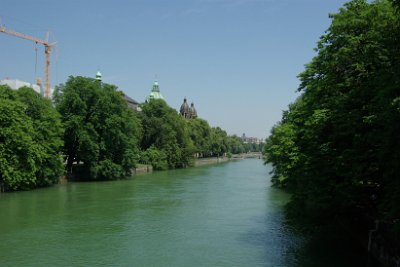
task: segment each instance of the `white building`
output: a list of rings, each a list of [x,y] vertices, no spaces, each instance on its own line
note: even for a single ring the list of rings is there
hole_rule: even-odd
[[[33,90],[42,95],[44,95],[43,94],[39,85],[33,84],[15,79],[2,79],[4,80],[0,80],[0,85],[8,85],[11,89],[16,90],[20,88],[20,87],[24,87],[24,86],[32,88]]]

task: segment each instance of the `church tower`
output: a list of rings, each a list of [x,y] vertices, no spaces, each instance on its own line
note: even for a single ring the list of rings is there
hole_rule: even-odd
[[[181,116],[187,119],[189,119],[191,114],[190,113],[190,108],[188,104],[187,105],[187,100],[188,99],[184,98],[184,101],[180,108],[180,112]]]
[[[194,105],[193,101],[191,104],[190,111],[190,117],[194,119],[197,118],[197,112],[194,106]]]
[[[159,86],[158,81],[154,81],[154,83],[152,87],[152,89],[149,95],[146,100],[147,101],[149,101],[155,99],[160,99],[165,100],[160,91],[160,90]]]

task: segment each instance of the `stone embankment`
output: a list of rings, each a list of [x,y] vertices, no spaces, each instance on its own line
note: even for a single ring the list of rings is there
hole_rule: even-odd
[[[194,165],[195,167],[200,166],[211,164],[222,163],[222,162],[226,162],[230,159],[227,157],[214,157],[210,158],[202,158],[196,159]]]
[[[136,174],[149,173],[153,172],[153,167],[150,165],[142,164],[138,164],[136,168],[134,169],[134,173],[132,174]]]
[[[236,154],[232,156],[233,159],[237,159],[252,158],[262,159],[262,153],[260,152],[250,152],[248,153]]]

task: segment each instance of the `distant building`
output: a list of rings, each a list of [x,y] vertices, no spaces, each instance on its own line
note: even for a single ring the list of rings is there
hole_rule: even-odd
[[[261,139],[254,137],[246,137],[246,136],[243,132],[242,138],[241,138],[244,143],[259,144],[264,142],[263,139]]]
[[[135,100],[127,95],[123,92],[121,91],[125,100],[127,103],[129,108],[130,108],[135,111],[141,111],[140,106],[139,108],[139,103]],[[97,71],[95,78],[97,81],[102,82],[102,75],[100,71]]]
[[[180,108],[180,115],[185,118],[189,119],[190,117],[190,108],[188,104],[187,105],[187,100],[188,99],[184,98],[184,101]]]
[[[185,98],[184,97],[184,101],[180,108],[180,115],[186,119],[192,119],[197,118],[197,112],[194,106],[194,102],[193,104],[192,102],[190,108],[189,105],[187,103],[187,99]]]
[[[146,99],[146,101],[149,101],[155,99],[160,99],[165,100],[160,91],[159,85],[157,81],[155,81],[152,87],[152,89],[149,95]]]
[[[126,93],[123,93],[124,97],[124,98],[126,101],[128,105],[128,107],[132,109],[133,110],[137,111],[141,111],[141,109],[138,102],[125,94]]]
[[[11,89],[16,90],[22,87],[28,87],[32,89],[36,92],[42,95],[43,95],[42,91],[40,86],[36,84],[33,84],[15,79],[7,79],[0,80],[0,85],[8,85]]]
[[[196,117],[197,119],[197,111],[194,106],[194,105],[193,101],[191,104],[190,111],[191,118],[195,119]]]

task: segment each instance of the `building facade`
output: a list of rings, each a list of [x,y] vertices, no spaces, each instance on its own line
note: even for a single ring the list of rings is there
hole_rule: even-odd
[[[22,87],[28,87],[32,89],[36,92],[42,95],[44,95],[40,86],[36,84],[33,84],[15,79],[2,79],[4,80],[0,80],[0,85],[8,85],[11,89],[16,90]]]

